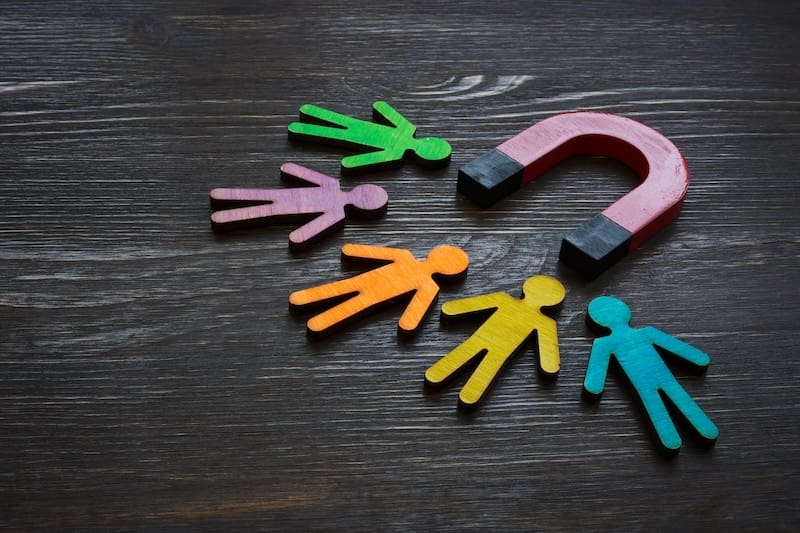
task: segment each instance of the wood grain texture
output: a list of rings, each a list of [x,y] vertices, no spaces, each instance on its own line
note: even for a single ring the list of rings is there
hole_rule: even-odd
[[[800,8],[795,1],[678,3],[532,2],[380,2],[165,2],[7,1],[0,4],[0,511],[0,524],[8,531],[385,530],[796,530],[796,488],[800,461],[798,271],[800,218],[796,155],[800,136]],[[514,358],[479,411],[467,416],[456,411],[457,386],[427,395],[423,371],[476,329],[475,323],[423,321],[419,335],[408,341],[387,333],[398,319],[395,308],[379,312],[331,338],[309,344],[303,320],[287,312],[286,297],[313,281],[345,277],[338,252],[346,241],[424,251],[443,243],[462,247],[471,257],[466,282],[442,287],[441,301],[490,292],[515,293],[535,273],[557,277],[568,293],[557,319],[561,365],[557,382],[540,381],[533,357]],[[628,168],[600,157],[564,161],[497,208],[483,210],[455,192],[455,169],[540,119],[579,108],[621,114],[649,124],[679,145],[692,170],[692,183],[677,221],[590,283],[558,265],[561,236],[630,190],[637,178]],[[223,184],[258,184],[288,160],[332,176],[339,172],[340,150],[290,143],[285,130],[305,101],[359,117],[380,98],[391,101],[424,132],[450,141],[453,151],[450,167],[421,171],[415,164],[368,176],[393,199],[384,219],[354,222],[305,253],[291,254],[273,227],[216,235],[208,225],[208,191]],[[602,293],[620,296],[637,316],[706,351],[714,361],[703,378],[672,369],[681,384],[715,422],[722,435],[710,453],[686,442],[678,457],[668,462],[657,454],[627,391],[612,372],[601,402],[589,405],[580,398],[593,336],[583,320],[588,302]],[[343,188],[364,182],[343,178]]]

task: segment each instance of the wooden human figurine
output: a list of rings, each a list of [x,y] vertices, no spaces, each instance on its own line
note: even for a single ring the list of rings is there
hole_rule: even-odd
[[[669,352],[698,367],[705,368],[710,362],[709,356],[698,349],[653,327],[633,328],[629,325],[631,313],[627,305],[619,299],[607,296],[601,296],[591,301],[588,308],[587,321],[590,327],[607,336],[597,337],[593,344],[584,384],[584,392],[591,397],[599,397],[603,390],[611,355],[615,357],[623,373],[632,386],[642,405],[664,451],[677,453],[683,444],[665,403],[667,399],[707,444],[714,444],[719,434],[718,428],[680,385],[662,359],[658,349]]]
[[[310,139],[319,142],[340,145],[358,149],[367,149],[366,153],[344,157],[341,161],[341,174],[348,174],[402,165],[405,154],[414,153],[418,162],[432,166],[444,166],[450,161],[451,147],[445,140],[435,137],[415,138],[416,127],[387,103],[382,101],[376,101],[373,105],[373,117],[375,122],[362,121],[309,103],[300,107],[300,121],[291,123],[288,128],[290,138],[302,140]]]
[[[286,163],[281,166],[281,176],[285,179],[294,178],[316,186],[281,189],[214,188],[210,193],[211,208],[216,210],[210,216],[212,227],[216,232],[261,223],[279,223],[299,218],[306,219],[310,216],[314,218],[289,234],[289,246],[294,249],[303,248],[342,226],[348,213],[363,217],[376,217],[384,213],[388,203],[388,195],[383,188],[370,184],[359,185],[348,191],[342,191],[338,180],[294,163]]]
[[[430,386],[442,386],[479,358],[479,363],[459,394],[459,405],[466,407],[477,406],[509,360],[524,347],[528,340],[534,338],[539,358],[539,368],[543,374],[553,376],[559,372],[560,362],[555,320],[543,314],[542,309],[559,307],[565,296],[565,289],[559,281],[549,276],[538,275],[530,278],[524,283],[522,299],[517,299],[505,293],[499,292],[446,302],[442,307],[442,317],[451,317],[490,313],[490,315],[477,331],[464,342],[429,368],[425,374],[425,383]]]
[[[466,274],[469,262],[467,254],[457,247],[444,245],[433,248],[424,260],[417,260],[409,251],[402,249],[355,244],[346,244],[342,249],[342,256],[389,263],[350,278],[291,293],[289,299],[290,307],[296,310],[334,300],[338,302],[331,308],[309,319],[307,323],[308,333],[313,336],[321,336],[332,332],[346,323],[381,305],[391,303],[402,297],[414,294],[398,322],[399,333],[412,333],[416,331],[439,293],[439,286],[434,278],[443,281],[456,279]]]

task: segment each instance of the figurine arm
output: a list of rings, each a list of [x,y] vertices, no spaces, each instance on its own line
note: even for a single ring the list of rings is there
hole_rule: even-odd
[[[319,122],[320,121],[339,127],[336,129],[345,129],[359,120],[325,108],[311,104],[303,104],[300,108],[301,121],[309,119]]]
[[[408,250],[386,247],[357,244],[345,244],[342,248],[342,255],[349,257],[363,259],[406,263],[410,264],[416,261],[412,254]]]
[[[439,294],[439,286],[432,280],[419,287],[403,313],[398,323],[399,329],[406,333],[412,333],[417,330],[420,324]]]
[[[593,343],[586,374],[584,382],[584,388],[585,392],[593,396],[598,396],[602,394],[606,380],[607,372],[610,361],[611,351],[607,344],[607,338],[597,338]]]
[[[321,187],[329,187],[335,184],[338,190],[338,180],[321,173],[294,163],[285,163],[280,167],[281,177],[286,178],[292,178],[317,185]]]
[[[668,352],[682,358],[690,363],[700,367],[704,367],[708,366],[710,362],[710,358],[707,354],[693,346],[663,332],[654,327],[643,328],[647,335],[648,339],[652,342],[654,346],[659,347]]]
[[[537,327],[537,336],[536,336],[540,367],[541,373],[551,376],[557,375],[560,369],[560,356],[558,342],[557,329],[555,320],[545,316],[539,323]],[[602,380],[605,381],[605,375]]]
[[[409,131],[412,137],[416,129],[414,125],[392,107],[391,105],[384,101],[376,101],[373,105],[373,117],[377,120],[381,120],[389,123],[396,127],[398,130]]]
[[[272,203],[277,201],[277,196],[276,191],[271,189],[239,188],[216,188],[211,190],[209,194],[210,206],[213,210],[217,211],[227,207],[255,203]]]
[[[461,315],[468,315],[490,310],[497,310],[501,305],[503,300],[510,297],[504,293],[498,292],[459,299],[446,302],[442,306],[441,313],[443,317],[452,318]]]

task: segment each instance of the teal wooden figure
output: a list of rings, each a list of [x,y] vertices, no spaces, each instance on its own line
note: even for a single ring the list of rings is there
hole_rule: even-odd
[[[683,444],[665,403],[668,399],[703,440],[712,446],[719,434],[718,428],[680,385],[660,356],[658,349],[671,353],[698,367],[705,368],[710,362],[709,356],[698,349],[653,327],[633,328],[629,325],[631,311],[622,300],[607,296],[601,296],[591,301],[588,307],[587,322],[591,328],[605,335],[594,339],[584,384],[584,391],[591,397],[599,397],[603,390],[612,353],[636,393],[656,434],[661,447],[668,452],[677,453]]]
[[[341,161],[341,174],[353,174],[365,171],[400,166],[406,154],[412,153],[420,163],[430,166],[444,166],[450,161],[451,147],[445,140],[435,137],[415,138],[416,127],[387,103],[379,100],[373,104],[373,122],[364,121],[310,104],[303,105],[300,109],[300,121],[291,123],[288,128],[290,138],[301,140],[309,139],[324,143],[347,146],[353,148],[368,148],[368,152],[344,157]]]

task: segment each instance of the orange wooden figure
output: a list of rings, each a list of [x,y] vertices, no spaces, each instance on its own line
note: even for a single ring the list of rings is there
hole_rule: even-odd
[[[413,295],[398,323],[399,332],[412,333],[416,331],[438,295],[439,287],[434,278],[444,281],[456,279],[465,275],[469,264],[468,255],[458,247],[444,245],[433,248],[424,261],[417,260],[409,251],[402,249],[355,244],[346,244],[342,249],[343,258],[348,257],[385,262],[383,266],[346,279],[295,292],[290,295],[289,302],[293,310],[333,301],[338,302],[331,308],[309,319],[307,323],[308,333],[313,336],[321,336],[332,332],[345,323],[355,319],[383,304],[391,303],[404,296]]]

